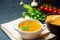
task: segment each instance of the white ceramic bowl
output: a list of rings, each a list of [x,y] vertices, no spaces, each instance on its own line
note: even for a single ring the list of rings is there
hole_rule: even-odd
[[[42,31],[43,31],[43,26],[41,22],[37,20],[31,19],[24,19],[26,20],[22,20],[19,24],[25,21],[29,21],[30,20],[35,21],[41,24],[42,27],[38,30],[33,32],[26,32],[22,30],[20,30],[17,26],[16,30],[21,34],[22,38],[27,39],[32,39],[36,38],[40,36]]]

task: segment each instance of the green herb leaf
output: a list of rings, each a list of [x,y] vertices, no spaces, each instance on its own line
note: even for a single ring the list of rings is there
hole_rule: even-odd
[[[38,17],[41,15],[36,15]]]
[[[24,4],[23,7],[28,10],[33,11],[33,9],[30,5],[26,4]]]
[[[42,13],[42,17],[45,17],[47,15],[43,14]]]
[[[31,15],[34,15],[34,13],[31,13]]]
[[[21,29],[25,31],[29,30],[29,27],[28,26],[25,26]]]
[[[34,19],[37,19],[37,17],[34,17]]]
[[[23,19],[25,16],[29,16],[29,17],[40,21],[44,21],[45,19],[46,14],[43,14],[40,10],[39,8],[35,8],[31,7],[32,6],[28,4],[24,4],[23,7],[28,11],[24,13],[23,14]],[[21,29],[26,30],[30,29],[28,28],[30,27],[24,27]]]

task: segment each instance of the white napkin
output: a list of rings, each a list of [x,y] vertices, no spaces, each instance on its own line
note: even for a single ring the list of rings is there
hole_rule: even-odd
[[[2,24],[1,23],[1,28],[8,36],[11,40],[23,40],[19,32],[14,29],[16,26],[17,28],[18,23],[22,21],[23,20],[25,19],[22,18],[18,18],[20,19],[13,20],[13,21]],[[47,28],[42,32],[42,37],[46,38],[45,39],[45,40],[50,39],[56,36],[51,33],[50,32]],[[49,35],[47,36],[43,36],[47,34],[49,33]],[[24,18],[27,19],[29,17]]]

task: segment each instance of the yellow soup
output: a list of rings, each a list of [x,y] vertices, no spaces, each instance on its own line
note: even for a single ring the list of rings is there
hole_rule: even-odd
[[[26,21],[25,21],[21,23],[19,23],[18,28],[26,32],[33,32],[38,30],[42,28],[42,26],[39,22],[30,20]]]

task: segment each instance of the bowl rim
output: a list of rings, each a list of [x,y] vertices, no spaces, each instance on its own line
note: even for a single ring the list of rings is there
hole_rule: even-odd
[[[42,27],[39,29],[33,32],[26,32],[18,28],[19,32],[24,33],[34,33],[42,31],[43,25],[40,21],[33,19],[27,19],[23,20],[17,24],[19,25],[20,23],[28,20],[29,22],[29,20],[33,20],[41,24]]]

